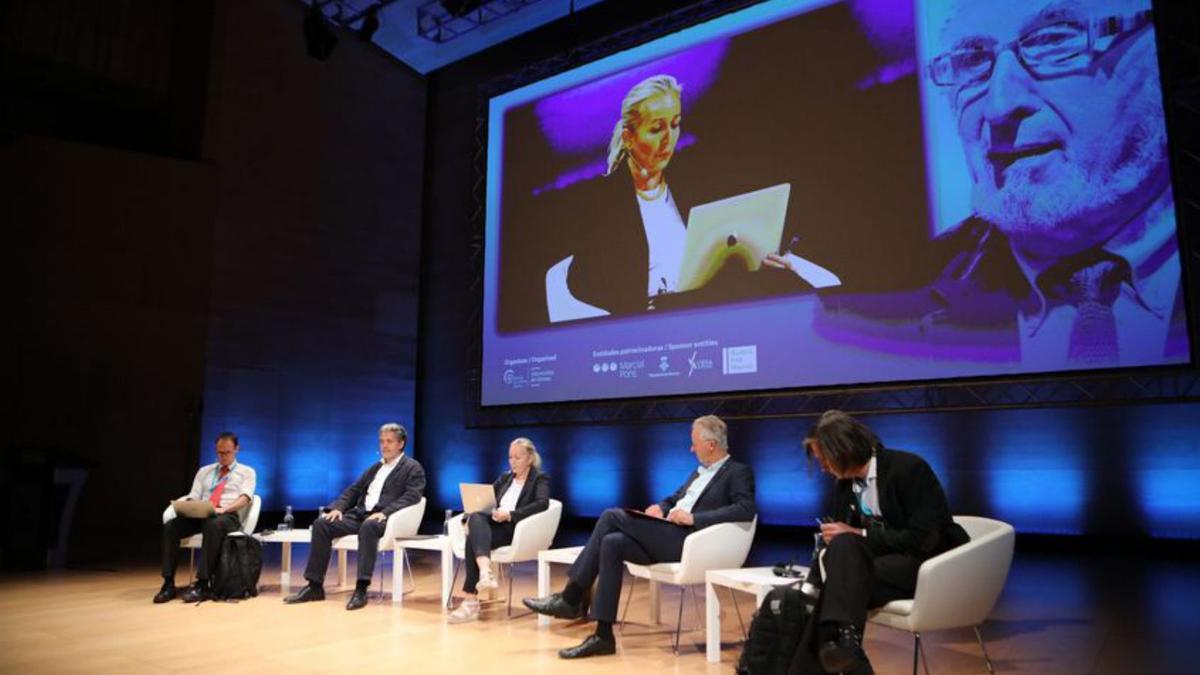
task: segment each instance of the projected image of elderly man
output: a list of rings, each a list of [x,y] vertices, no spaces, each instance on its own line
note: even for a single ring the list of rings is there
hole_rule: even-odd
[[[942,318],[979,314],[981,304],[1016,325],[1022,363],[1050,368],[1145,364],[1186,357],[1179,260],[1153,25],[1148,1],[1140,0],[984,2],[956,1],[939,33],[939,50],[928,64],[928,76],[943,93],[955,116],[972,183],[972,215],[942,239],[958,252],[935,285],[935,295],[947,303]]]

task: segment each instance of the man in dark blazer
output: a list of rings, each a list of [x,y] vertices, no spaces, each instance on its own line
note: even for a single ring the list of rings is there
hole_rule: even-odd
[[[806,451],[825,471],[839,479],[835,491],[833,515],[820,528],[826,546],[819,563],[810,574],[810,583],[823,584],[815,613],[816,624],[808,643],[827,672],[870,672],[869,663],[860,645],[868,610],[898,599],[913,597],[919,568],[924,561],[968,541],[966,532],[953,521],[946,498],[936,475],[925,461],[915,454],[884,448],[875,434],[864,424],[840,411],[832,410],[823,414],[805,441]]]
[[[359,609],[367,605],[367,589],[373,575],[379,541],[385,531],[387,518],[396,512],[421,501],[425,484],[425,474],[420,464],[403,453],[408,434],[402,425],[391,423],[381,426],[379,433],[380,462],[372,465],[329,506],[327,512],[312,525],[311,548],[305,572],[308,585],[283,601],[290,604],[324,600],[323,580],[328,566],[333,538],[358,534],[358,558],[356,588],[346,606],[347,610]]]
[[[524,598],[524,604],[535,612],[560,618],[575,619],[585,615],[584,598],[586,590],[597,584],[590,615],[597,623],[596,631],[577,646],[559,651],[560,658],[575,658],[616,653],[612,625],[616,618],[625,561],[643,565],[680,560],[684,541],[692,532],[723,522],[749,522],[756,516],[754,477],[750,466],[732,460],[729,456],[726,425],[719,417],[708,415],[694,420],[691,433],[691,448],[701,465],[675,493],[636,516],[621,508],[607,509],[598,520],[587,543],[569,572],[569,580],[563,591],[543,598]]]

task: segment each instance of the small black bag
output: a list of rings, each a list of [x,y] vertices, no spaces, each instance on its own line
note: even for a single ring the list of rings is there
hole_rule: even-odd
[[[211,595],[215,600],[238,600],[258,596],[257,588],[262,566],[262,544],[258,539],[238,533],[233,533],[224,538],[216,568],[212,576]]]
[[[810,599],[794,585],[773,588],[766,596],[750,625],[748,638],[735,670],[740,675],[786,675],[803,634],[811,612]]]

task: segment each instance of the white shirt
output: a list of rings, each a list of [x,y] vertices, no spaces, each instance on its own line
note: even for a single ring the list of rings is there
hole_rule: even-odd
[[[697,477],[689,485],[683,497],[677,501],[674,508],[690,513],[695,504],[700,496],[730,456],[728,455],[708,466],[701,465],[697,470]]]
[[[678,280],[683,259],[686,239],[686,227],[668,187],[663,183],[661,195],[647,199],[635,191],[649,251],[649,264],[647,282],[647,297],[652,297],[662,292],[673,292],[678,290]]]
[[[868,465],[868,473],[864,485],[858,480],[852,481],[852,489],[857,498],[862,515],[867,516],[882,517],[879,501],[877,479],[877,459],[873,455]]]
[[[1129,241],[1120,241],[1120,233],[1102,249],[1128,262],[1132,278],[1121,286],[1119,295],[1112,305],[1116,324],[1118,348],[1118,365],[1127,366],[1163,363],[1176,296],[1181,290],[1181,275],[1172,196],[1169,188],[1142,217],[1144,223],[1134,222],[1126,227],[1138,230],[1144,227],[1145,235],[1131,236]],[[1068,361],[1071,332],[1078,310],[1071,304],[1051,305],[1037,284],[1032,283],[1038,307],[1034,313],[1018,312],[1022,364],[1041,370],[1060,370]],[[1015,253],[1018,264],[1029,279],[1035,279],[1041,271]]]
[[[253,468],[235,461],[231,466],[225,482],[225,486],[220,499],[220,507],[225,508],[231,505],[239,496],[244,495],[252,499],[256,486],[256,474]],[[195,475],[192,487],[186,498],[193,500],[209,500],[216,487],[221,483],[219,462],[203,466]]]
[[[404,453],[400,453],[390,464],[385,462],[381,458],[381,466],[368,487],[364,503],[365,508],[368,512],[374,509],[377,504],[384,484],[389,475],[398,465]]]
[[[515,509],[525,482],[514,480],[509,486],[501,498],[497,507],[499,510],[510,511]]]

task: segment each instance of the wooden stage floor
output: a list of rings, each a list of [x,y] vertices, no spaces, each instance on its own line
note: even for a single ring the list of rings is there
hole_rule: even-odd
[[[621,673],[731,673],[741,650],[739,625],[727,598],[724,602],[722,663],[708,664],[703,654],[702,608],[684,608],[685,633],[679,657],[671,653],[670,625],[648,626],[646,585],[638,585],[617,655],[570,662],[557,659],[555,650],[575,644],[590,632],[590,624],[560,622],[539,630],[533,617],[527,615],[505,620],[503,602],[486,609],[484,621],[449,627],[437,600],[438,576],[430,556],[414,556],[417,586],[398,608],[386,597],[355,613],[343,610],[347,592],[332,590],[328,601],[298,606],[281,604],[277,565],[264,570],[264,593],[241,603],[151,604],[160,580],[152,567],[0,577],[0,673],[304,673],[396,671],[412,673]],[[1018,554],[1006,591],[984,631],[998,673],[1076,673],[1113,674],[1200,673],[1195,647],[1200,637],[1200,567],[1193,561],[1161,561]],[[972,634],[966,629],[925,636],[931,674],[986,673]],[[873,625],[867,632],[867,648],[877,673],[909,673],[911,668],[911,637]],[[518,569],[514,600],[534,592],[533,564]],[[675,619],[677,592],[663,593],[663,621]],[[555,566],[555,589],[561,585],[562,568]],[[740,596],[742,611],[747,611],[751,596]],[[222,653],[219,670],[210,662]]]

